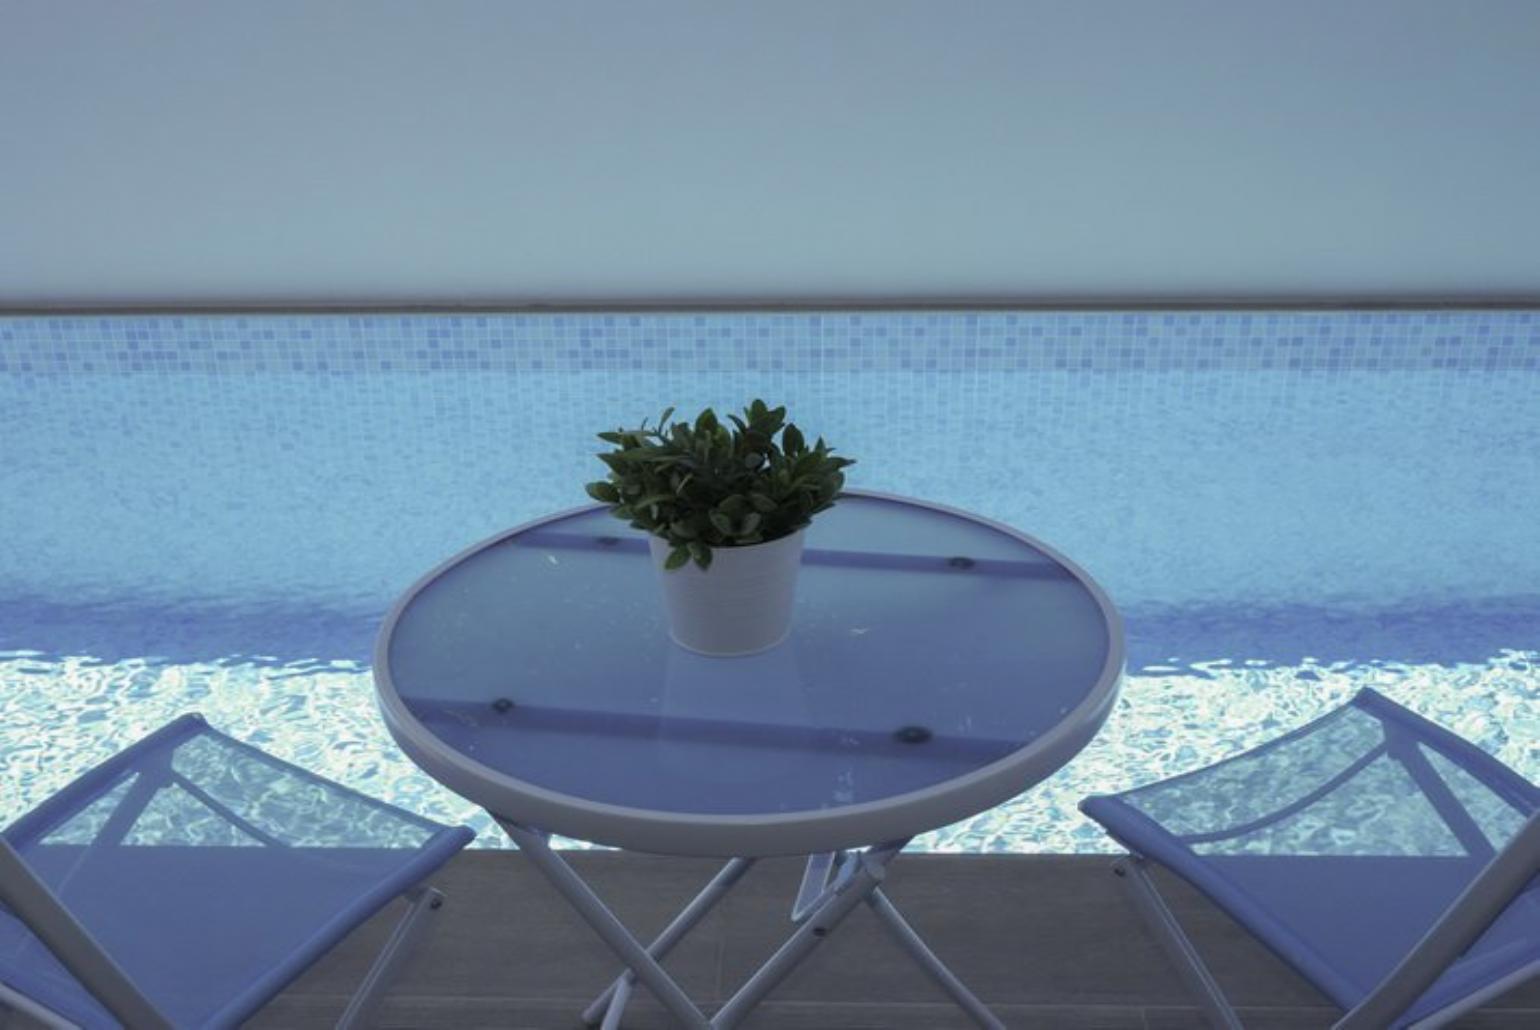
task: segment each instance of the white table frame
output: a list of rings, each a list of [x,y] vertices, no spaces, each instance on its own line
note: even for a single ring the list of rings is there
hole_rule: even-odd
[[[487,809],[541,873],[614,952],[626,970],[583,1013],[587,1025],[616,1028],[636,982],[641,981],[686,1028],[728,1028],[736,1025],[856,908],[865,903],[917,964],[982,1027],[997,1028],[1002,1024],[927,947],[881,890],[887,868],[911,837],[991,808],[1041,781],[1078,753],[1100,728],[1114,703],[1124,663],[1123,622],[1105,592],[1077,565],[1040,542],[1009,527],[957,509],[872,491],[845,491],[847,496],[907,505],[964,518],[1024,542],[1058,564],[1096,601],[1107,629],[1108,645],[1102,670],[1082,701],[1034,741],[983,767],[931,787],[876,801],[829,809],[769,815],[709,815],[628,808],[564,794],[520,780],[478,762],[444,743],[416,719],[396,689],[390,670],[390,643],[397,623],[416,596],[449,569],[514,536],[605,506],[587,505],[530,522],[472,546],[433,569],[403,594],[386,618],[376,644],[373,669],[382,713],[389,731],[411,759],[442,784]],[[790,918],[795,928],[777,952],[709,1019],[659,963],[762,856],[811,855]],[[644,947],[548,843],[551,833],[647,852],[685,856],[735,856],[650,945]]]
[[[859,851],[845,851],[811,856],[790,919],[796,928],[784,943],[709,1019],[661,966],[661,961],[755,864],[755,858],[733,858],[648,946],[644,947],[593,891],[548,844],[548,834],[500,819],[500,824],[541,873],[596,932],[627,969],[582,1012],[583,1023],[606,1030],[617,1029],[636,982],[640,980],[685,1027],[726,1030],[737,1025],[862,903],[868,905],[911,957],[981,1028],[1003,1030],[1003,1024],[932,952],[881,890],[887,867],[908,842],[898,840]]]

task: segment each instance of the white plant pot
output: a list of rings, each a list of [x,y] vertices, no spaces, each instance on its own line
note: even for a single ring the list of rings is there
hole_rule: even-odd
[[[650,547],[661,585],[672,638],[680,646],[700,654],[719,657],[751,654],[771,648],[785,639],[790,629],[796,578],[800,565],[805,530],[759,545],[713,548],[711,567],[703,571],[692,562],[674,571],[662,567],[671,549],[665,539],[650,537]]]

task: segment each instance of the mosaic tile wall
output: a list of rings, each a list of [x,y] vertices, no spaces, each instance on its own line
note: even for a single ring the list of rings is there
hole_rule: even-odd
[[[0,374],[45,375],[114,372],[268,373],[369,373],[407,371],[820,371],[1193,370],[1209,369],[1314,371],[1443,369],[1485,371],[1540,368],[1540,310],[1442,310],[1361,312],[946,312],[639,314],[317,314],[295,315],[0,317]]]
[[[1536,777],[1540,769],[1540,545],[1540,310],[1413,312],[958,312],[522,315],[0,316],[0,785],[0,824],[55,791],[76,772],[185,710],[202,710],[219,728],[357,789],[443,821],[471,820],[488,847],[504,840],[481,813],[429,782],[393,745],[378,718],[368,667],[381,615],[413,579],[471,541],[587,499],[580,484],[599,473],[594,430],[653,415],[668,402],[686,414],[767,396],[856,458],[851,485],[942,501],[1022,528],[1072,556],[1107,588],[1128,620],[1130,674],[1109,724],[1073,765],[1019,800],[924,838],[921,848],[980,851],[1105,851],[1109,840],[1074,812],[1080,797],[1173,775],[1270,738],[1372,685]]]

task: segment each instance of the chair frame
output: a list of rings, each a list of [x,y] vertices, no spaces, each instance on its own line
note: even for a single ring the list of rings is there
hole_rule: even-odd
[[[174,1024],[161,1012],[29,866],[5,836],[0,833],[0,904],[14,915],[115,1019],[134,1030],[171,1030]],[[345,1030],[367,1026],[402,967],[444,903],[445,896],[424,878],[382,901],[385,905],[398,896],[408,904],[336,1025]],[[71,791],[99,787],[127,766],[131,756],[180,731],[207,726],[197,714],[180,717],[103,762],[17,822],[12,829],[42,815],[47,806]],[[163,784],[175,782],[264,841],[269,838],[165,767],[147,781],[151,789],[132,791],[120,804],[109,826],[123,833]],[[52,1028],[77,1028],[77,1023],[0,980],[0,1011],[9,1006]],[[273,757],[232,738],[222,738],[234,746],[271,761]],[[212,1023],[219,1025],[221,1014],[216,1013]]]
[[[59,902],[6,841],[0,837],[0,903],[17,916],[101,1004],[124,1025],[139,1030],[172,1030],[173,1025],[151,1002],[81,924]],[[424,882],[399,895],[409,903],[336,1025],[341,1030],[366,1027],[404,964],[431,924],[431,918],[444,905],[444,894]],[[78,1025],[0,981],[0,1006],[13,1008],[56,1030],[78,1030]]]
[[[1446,909],[1413,948],[1379,984],[1333,1025],[1333,1030],[1380,1030],[1407,1011],[1461,954],[1465,953],[1540,872],[1540,815],[1533,815]],[[1148,871],[1149,859],[1134,851],[1114,864],[1113,872],[1126,883],[1135,905],[1199,1001],[1211,1025],[1222,1030],[1242,1030],[1240,1019],[1160,894]],[[1411,1024],[1412,1030],[1427,1030],[1444,1025],[1540,973],[1540,960],[1535,961]]]

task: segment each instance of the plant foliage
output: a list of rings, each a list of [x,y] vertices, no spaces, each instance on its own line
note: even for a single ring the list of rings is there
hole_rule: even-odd
[[[657,426],[598,433],[599,438],[618,449],[597,455],[610,468],[608,479],[586,484],[588,495],[611,506],[612,514],[668,542],[672,546],[664,567],[673,570],[692,560],[702,569],[710,567],[713,548],[750,545],[782,538],[809,524],[813,515],[832,506],[844,482],[843,468],[855,462],[837,456],[821,437],[809,446],[796,426],[785,421],[785,407],[769,408],[758,398],[740,416],[728,415],[731,426],[721,424],[710,408],[693,421],[669,421],[674,409],[664,410]]]

